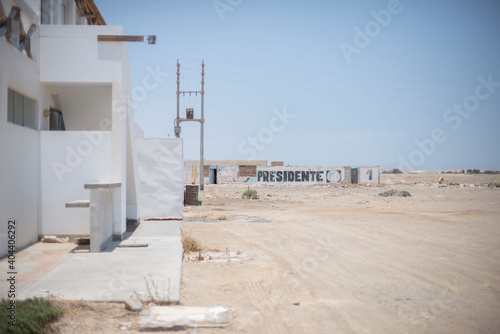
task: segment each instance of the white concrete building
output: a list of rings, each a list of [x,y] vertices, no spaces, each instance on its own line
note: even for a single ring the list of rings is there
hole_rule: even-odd
[[[98,35],[124,35],[123,27],[107,25],[92,0],[0,0],[0,258],[8,253],[8,220],[15,220],[16,246],[22,248],[38,240],[40,235],[89,235],[89,209],[65,209],[65,203],[76,200],[89,199],[89,192],[83,184],[99,182],[121,182],[119,204],[114,213],[119,223],[116,237],[120,237],[126,231],[126,218],[138,219],[138,183],[134,134],[136,126],[131,105],[126,103],[131,99],[131,89],[127,42],[98,42]]]

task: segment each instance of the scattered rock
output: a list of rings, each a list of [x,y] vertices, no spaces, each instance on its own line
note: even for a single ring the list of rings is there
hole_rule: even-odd
[[[138,299],[134,298],[130,298],[125,301],[125,307],[126,309],[134,312],[138,312],[142,311],[143,305]]]
[[[409,192],[405,191],[399,191],[399,192],[393,189],[390,190],[385,192],[379,193],[378,197],[379,196],[386,197],[412,197],[412,196]]]
[[[192,262],[220,263],[238,262],[242,262],[250,260],[244,255],[242,251],[230,252],[226,248],[226,252],[214,251],[210,251],[200,252],[195,255],[192,253],[188,254],[187,261]]]
[[[133,325],[131,323],[127,322],[120,322],[119,325],[121,330],[131,330],[133,329]]]

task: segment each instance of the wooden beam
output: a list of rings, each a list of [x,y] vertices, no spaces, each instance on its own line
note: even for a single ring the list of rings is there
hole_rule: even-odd
[[[6,20],[7,18],[3,9],[1,2],[0,3],[0,26],[2,26],[6,24]]]
[[[135,36],[115,35],[98,35],[98,41],[101,42],[144,42],[144,36]]]
[[[87,0],[86,2],[88,3],[91,10],[90,14],[91,13],[96,15],[96,16],[95,20],[97,25],[106,25],[106,23],[100,12],[95,4],[93,0]]]

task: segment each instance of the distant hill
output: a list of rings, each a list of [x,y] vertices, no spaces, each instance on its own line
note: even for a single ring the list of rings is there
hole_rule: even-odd
[[[460,174],[463,170],[466,174],[468,170],[479,170],[481,174],[482,174],[488,171],[495,173],[500,173],[500,169],[490,168],[479,168],[465,167],[461,168],[439,169],[421,169],[402,167],[393,167],[381,166],[380,171],[381,173],[385,172],[389,172],[396,168],[406,174],[408,173],[413,174],[434,174],[451,173],[455,173]]]

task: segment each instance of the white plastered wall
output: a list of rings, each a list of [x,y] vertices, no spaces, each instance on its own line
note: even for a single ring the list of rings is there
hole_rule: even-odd
[[[139,169],[140,187],[140,210],[142,219],[151,218],[182,218],[184,190],[183,173],[183,152],[182,139],[137,139],[137,149]]]
[[[72,85],[50,85],[51,106],[61,110],[63,114],[66,130],[73,131],[81,131],[110,130],[102,128],[105,123],[111,123],[111,117],[112,93],[111,84],[74,84]]]
[[[132,131],[127,131],[127,111],[129,115],[128,122],[133,122],[133,110],[127,109],[123,101],[131,93],[127,43],[97,43],[97,34],[123,35],[123,27],[99,26],[39,26],[32,39],[32,50],[35,59],[40,59],[40,65],[19,52],[1,37],[0,44],[0,257],[6,254],[6,228],[8,219],[17,219],[16,245],[20,248],[37,241],[39,235],[47,233],[62,234],[78,234],[88,230],[88,211],[66,211],[62,202],[85,198],[83,183],[102,181],[118,181],[122,183],[120,198],[123,204],[134,194],[137,202],[137,193],[127,193],[127,181],[133,178],[137,188],[138,177],[134,177],[138,172],[127,173],[127,158],[133,150],[133,146],[127,151],[127,133],[134,142]],[[7,123],[7,91],[9,87],[35,100],[38,112],[38,129],[48,131],[48,119],[42,116],[43,110],[55,106],[53,89],[57,89],[62,100],[74,106],[82,103],[72,89],[83,88],[86,95],[105,102],[110,107],[107,111],[102,109],[82,123],[71,116],[81,116],[93,101],[85,100],[86,106],[68,109],[68,124],[70,128],[96,130],[96,118],[112,117],[112,132],[105,135],[104,143],[94,150],[94,154],[102,157],[85,159],[80,166],[90,165],[88,174],[84,167],[82,174],[74,178],[74,194],[65,191],[67,185],[63,187],[47,175],[52,172],[47,165],[67,154],[66,145],[78,145],[84,132],[76,134],[66,133],[67,138],[56,138],[57,133],[44,133]],[[123,232],[126,228],[125,213],[126,205],[122,205],[120,211]],[[65,198],[52,200],[56,188]],[[73,214],[80,215],[80,223],[73,224],[74,218]],[[99,160],[99,168],[93,166],[95,160]],[[78,165],[72,173],[77,174]],[[92,91],[104,87],[103,91]],[[51,215],[58,217],[55,221]],[[135,166],[132,160],[130,166]]]
[[[84,190],[84,185],[88,183],[107,182],[111,179],[111,133],[103,131],[86,132],[82,131],[45,131],[40,133],[41,151],[41,234],[75,235],[90,234],[89,208],[66,208],[64,203],[78,200],[89,200],[89,190]]]
[[[135,143],[135,138],[127,122],[133,122],[133,113],[132,106],[127,104],[131,91],[128,51],[127,43],[97,42],[97,35],[123,35],[123,27],[115,26],[42,26],[40,49],[41,58],[40,81],[49,87],[52,95],[57,91],[62,105],[68,101],[74,106],[80,99],[82,107],[71,110],[63,110],[67,130],[108,130],[98,123],[109,116],[112,121],[108,123],[111,131],[111,173],[109,181],[121,183],[120,197],[122,205],[116,215],[122,223],[122,232],[126,229],[127,206],[129,210],[129,218],[137,218],[137,173],[134,162],[134,147],[127,147],[127,140]],[[99,105],[94,109],[88,107],[93,103],[77,93],[80,87],[89,94],[101,100],[110,98],[103,103],[110,108],[104,111]],[[94,91],[99,88],[103,88],[101,93]],[[128,187],[129,181],[133,186]]]
[[[8,219],[16,219],[16,247],[21,248],[37,241],[38,235],[39,158],[39,138],[38,131],[12,124],[7,122],[7,105],[8,87],[35,100],[38,108],[39,93],[38,76],[38,67],[36,63],[17,50],[4,39],[0,37],[0,257],[6,255],[7,251],[6,235]]]
[[[123,43],[103,42],[97,42],[97,35],[124,35],[123,28],[118,26],[101,26],[41,25],[40,30],[40,81],[51,83],[100,83],[121,82],[124,68],[124,61],[128,63],[127,50]]]

